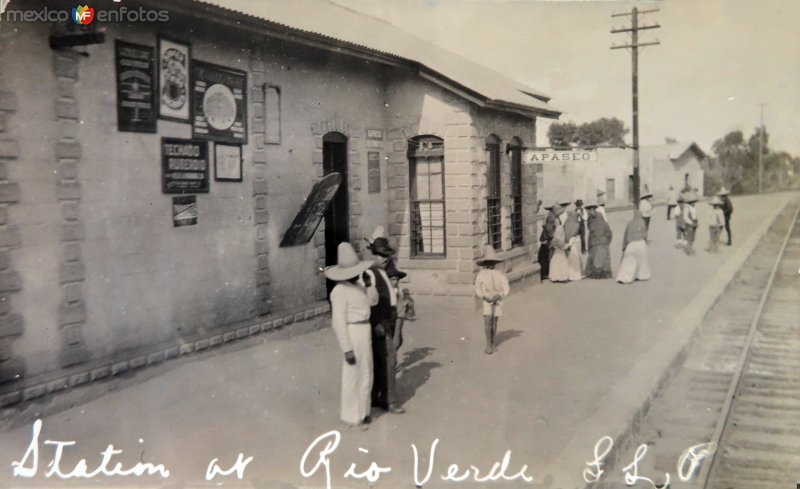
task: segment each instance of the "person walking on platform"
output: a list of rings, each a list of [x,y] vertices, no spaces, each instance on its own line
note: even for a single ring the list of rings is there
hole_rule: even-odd
[[[371,342],[370,314],[371,304],[364,282],[359,283],[360,276],[371,266],[371,262],[359,260],[352,245],[347,242],[341,242],[337,249],[337,264],[326,268],[323,275],[336,283],[330,294],[332,325],[338,344],[344,355],[342,366],[341,387],[340,418],[346,424],[366,429],[370,421],[370,395],[373,379],[373,356]]]
[[[617,276],[617,282],[625,284],[629,284],[637,280],[645,281],[650,279],[650,273],[648,260],[646,239],[647,235],[647,227],[640,211],[635,210],[633,219],[627,224],[623,240],[623,258]]]
[[[568,249],[564,227],[564,223],[566,219],[565,210],[559,205],[555,203],[553,211],[556,217],[555,228],[551,242],[551,253],[549,274],[551,282],[569,282],[569,268],[566,253]]]
[[[709,202],[712,207],[709,220],[709,246],[708,251],[712,253],[719,253],[719,237],[724,226],[725,220],[722,208],[723,204],[722,200],[718,196],[714,196]]]
[[[587,210],[583,206],[583,199],[578,199],[575,203],[576,208],[575,211],[577,215],[579,223],[579,232],[581,247],[581,254],[587,253],[586,238],[588,215]]]
[[[540,237],[540,246],[538,254],[538,262],[540,266],[540,282],[549,279],[550,262],[552,253],[551,248],[551,244],[557,223],[557,219],[553,208],[557,205],[553,203],[543,207],[548,211]]]
[[[677,198],[678,207],[675,210],[674,216],[676,221],[675,225],[676,231],[676,242],[675,247],[679,249],[685,249],[686,242],[685,239],[685,222],[684,218],[685,206],[685,196],[682,192]]]
[[[654,208],[653,206],[652,199],[653,195],[646,189],[642,191],[638,208],[645,223],[647,231],[649,232],[649,226],[652,213]]]
[[[685,203],[682,214],[685,245],[685,250],[686,254],[691,256],[695,254],[694,247],[696,232],[699,222],[697,211],[694,205],[699,199],[699,197],[695,191],[688,191],[684,197]]]
[[[725,224],[724,225],[726,231],[727,237],[727,241],[726,245],[731,247],[732,243],[732,239],[731,235],[730,222],[733,211],[733,206],[731,201],[729,197],[729,190],[723,186],[721,190],[717,193],[721,199],[722,203],[722,209],[724,217]]]
[[[396,294],[392,294],[392,287],[386,271],[390,261],[395,252],[390,246],[387,238],[381,236],[375,238],[369,246],[374,258],[373,265],[365,272],[370,276],[372,293],[378,296],[378,302],[371,307],[370,322],[372,329],[372,342],[374,379],[372,389],[372,405],[394,414],[401,414],[406,411],[398,405],[395,387],[396,351],[394,344],[394,331],[396,319]]]
[[[612,278],[612,273],[609,246],[613,236],[611,228],[603,217],[597,212],[598,206],[597,202],[590,201],[586,204],[586,208],[589,214],[588,221],[588,241],[587,243],[589,252],[585,269],[585,274],[586,278],[601,279]]]
[[[568,268],[568,277],[570,281],[580,281],[583,277],[583,273],[582,256],[580,247],[581,243],[580,236],[580,224],[577,211],[565,212],[566,217],[564,224],[564,229]]]
[[[674,188],[670,185],[668,192],[667,199],[667,220],[671,220],[672,216],[672,213],[675,209],[677,205],[677,199],[676,194]]]
[[[478,260],[477,264],[483,268],[477,274],[474,286],[476,295],[482,302],[482,308],[484,319],[484,325],[486,341],[486,347],[484,353],[491,354],[496,351],[496,336],[498,319],[502,316],[502,299],[506,297],[510,291],[508,280],[504,272],[494,267],[504,260],[497,257],[492,246],[487,246],[482,259]]]
[[[597,194],[597,203],[598,205],[596,209],[597,213],[607,222],[606,209],[605,210],[606,202],[605,192],[601,190],[598,190],[596,196]]]

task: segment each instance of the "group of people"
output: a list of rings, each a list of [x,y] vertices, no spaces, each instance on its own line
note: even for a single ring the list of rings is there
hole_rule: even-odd
[[[324,269],[324,275],[336,283],[330,294],[332,326],[343,355],[341,383],[342,383],[340,412],[341,420],[348,425],[366,430],[372,421],[371,410],[373,406],[393,414],[402,414],[406,411],[401,407],[396,390],[397,352],[403,341],[403,324],[405,319],[413,319],[413,304],[406,289],[400,290],[399,281],[407,275],[396,268],[394,260],[395,250],[390,246],[387,238],[375,235],[367,247],[372,253],[372,260],[361,260],[350,242],[341,242],[337,249],[337,264]]]
[[[600,191],[596,197],[585,203],[579,199],[573,205],[568,201],[546,205],[547,214],[540,238],[539,261],[542,281],[563,282],[575,281],[584,278],[603,279],[612,278],[610,246],[613,236],[605,211],[604,192]],[[639,280],[647,280],[651,277],[648,264],[646,243],[650,216],[652,209],[652,195],[648,193],[642,196],[640,209],[635,210],[633,218],[626,226],[623,242],[623,258],[616,278],[618,282],[627,284]]]
[[[685,189],[676,198],[672,196],[668,208],[667,219],[670,220],[673,212],[676,220],[676,247],[685,251],[686,255],[695,255],[694,244],[696,232],[699,222],[695,205],[699,199],[697,191],[691,189]],[[719,253],[719,241],[722,229],[726,229],[727,237],[726,246],[731,246],[732,242],[730,222],[733,211],[733,206],[729,196],[729,190],[723,186],[717,194],[708,201],[712,208],[709,225],[709,243],[708,252]]]
[[[567,201],[546,205],[547,214],[540,237],[539,262],[541,269],[541,280],[564,283],[584,278],[605,279],[613,277],[609,247],[613,237],[605,212],[604,192],[598,191],[596,197],[585,203],[580,199],[574,203]],[[645,189],[641,194],[640,200],[632,218],[626,226],[622,243],[622,259],[616,277],[617,282],[627,284],[650,279],[647,248],[650,220],[654,210],[652,193]],[[670,186],[670,197],[667,208],[667,219],[676,218],[677,246],[689,255],[694,255],[694,242],[699,221],[695,205],[700,199],[696,189],[686,188],[676,195]],[[719,253],[718,243],[723,227],[727,233],[727,245],[731,244],[730,220],[733,212],[733,206],[728,196],[729,192],[724,186],[709,202],[712,208],[709,230],[710,239],[708,252]]]

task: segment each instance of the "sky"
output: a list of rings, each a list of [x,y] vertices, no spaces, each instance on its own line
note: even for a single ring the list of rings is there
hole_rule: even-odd
[[[340,4],[382,19],[446,49],[480,63],[549,95],[553,106],[563,112],[560,121],[586,122],[602,117],[616,117],[632,128],[631,87],[631,55],[629,49],[609,49],[614,44],[629,44],[628,34],[611,34],[611,29],[629,25],[630,17],[610,17],[617,13],[630,12],[632,7],[660,10],[642,17],[640,23],[661,25],[658,29],[643,31],[639,42],[660,41],[660,45],[641,48],[639,59],[639,110],[640,144],[661,144],[667,136],[682,141],[694,141],[710,152],[713,142],[733,130],[742,130],[748,138],[760,123],[763,103],[763,120],[770,137],[770,149],[800,154],[800,0],[667,0],[661,1],[457,0],[333,0]],[[538,145],[547,145],[546,132],[551,120],[539,119]]]

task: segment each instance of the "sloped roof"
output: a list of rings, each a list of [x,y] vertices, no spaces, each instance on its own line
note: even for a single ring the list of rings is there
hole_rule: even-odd
[[[226,17],[240,15],[260,21],[267,26],[287,28],[325,40],[338,41],[374,52],[402,62],[418,66],[422,74],[431,76],[446,86],[463,90],[491,107],[547,117],[558,117],[561,112],[548,104],[549,97],[500,73],[457,55],[402,30],[387,22],[326,0],[191,0],[196,4],[201,4],[225,10]]]
[[[654,161],[657,160],[667,160],[674,161],[682,157],[687,151],[692,151],[697,155],[699,159],[704,159],[706,155],[695,142],[676,142],[667,144],[644,146],[640,146],[640,160],[646,159]]]

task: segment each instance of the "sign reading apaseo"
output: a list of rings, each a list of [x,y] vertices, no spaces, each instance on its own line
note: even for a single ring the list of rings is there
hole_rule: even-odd
[[[559,162],[572,161],[578,162],[585,161],[597,161],[597,152],[594,150],[576,150],[554,151],[543,151],[527,150],[527,163]]]
[[[247,82],[245,72],[213,64],[197,61],[192,61],[192,102],[193,110],[192,133],[193,137],[227,143],[242,144],[247,142],[246,92]]]
[[[168,194],[197,193],[209,193],[209,173],[208,144],[204,141],[170,138],[162,138],[162,156],[163,192]]]

